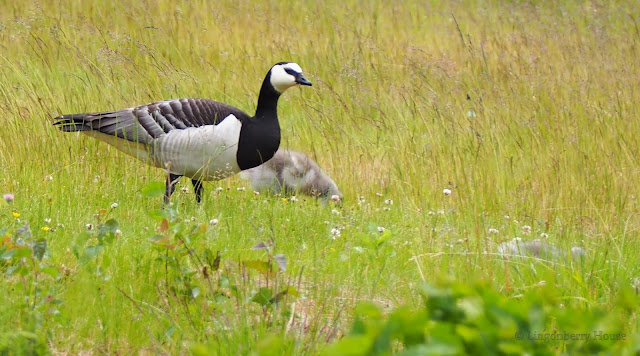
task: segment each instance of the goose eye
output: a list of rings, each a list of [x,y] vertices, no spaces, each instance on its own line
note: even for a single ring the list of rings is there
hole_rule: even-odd
[[[298,73],[292,69],[288,68],[285,68],[285,72],[295,77],[299,74]]]

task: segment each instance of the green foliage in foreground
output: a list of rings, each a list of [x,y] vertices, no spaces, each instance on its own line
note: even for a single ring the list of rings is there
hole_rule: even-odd
[[[377,305],[369,303],[359,304],[355,312],[355,320],[351,330],[344,338],[325,350],[325,355],[387,355],[395,351],[401,356],[428,355],[557,355],[593,354],[604,352],[608,354],[633,354],[640,346],[640,338],[625,331],[625,325],[638,314],[638,299],[634,292],[628,289],[624,290],[614,307],[610,310],[601,309],[579,310],[564,307],[553,288],[543,288],[539,293],[528,293],[517,298],[508,298],[493,291],[487,284],[479,283],[468,285],[457,283],[442,283],[437,285],[426,284],[420,291],[425,301],[424,309],[401,307],[385,316]],[[576,319],[576,313],[580,313],[580,318]]]

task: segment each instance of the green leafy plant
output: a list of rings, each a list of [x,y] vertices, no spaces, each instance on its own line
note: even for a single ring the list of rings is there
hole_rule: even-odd
[[[456,283],[442,283],[437,285],[425,284],[420,292],[424,300],[423,308],[398,307],[386,317],[375,304],[362,303],[357,306],[354,321],[349,334],[325,350],[326,355],[386,355],[396,353],[400,355],[484,355],[491,354],[514,355],[530,354],[543,355],[568,354],[588,354],[600,352],[628,352],[640,346],[638,339],[623,328],[638,311],[637,297],[629,290],[622,291],[616,307],[609,311],[599,309],[581,310],[579,322],[575,319],[576,311],[563,307],[553,291],[548,288],[516,298],[509,298],[494,291],[487,284],[479,283],[472,286]]]

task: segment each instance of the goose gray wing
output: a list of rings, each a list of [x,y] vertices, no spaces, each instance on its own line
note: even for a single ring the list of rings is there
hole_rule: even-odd
[[[54,119],[54,124],[65,132],[84,131],[95,131],[137,143],[148,144],[154,139],[164,135],[173,130],[180,130],[192,127],[198,127],[208,125],[217,125],[228,116],[232,114],[241,121],[249,117],[246,113],[232,106],[209,99],[190,98],[166,100],[116,111],[65,115],[59,116]]]

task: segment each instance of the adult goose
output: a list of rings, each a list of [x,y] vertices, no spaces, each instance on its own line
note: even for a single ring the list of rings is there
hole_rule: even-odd
[[[191,178],[197,202],[201,201],[203,181],[224,179],[241,171],[258,166],[272,158],[280,145],[281,135],[277,112],[278,99],[285,90],[296,85],[312,86],[311,82],[304,76],[300,65],[290,62],[281,62],[274,65],[266,75],[260,91],[255,115],[251,116],[232,106],[212,100],[196,98],[166,100],[115,111],[65,115],[54,118],[54,125],[66,132],[80,132],[101,140],[153,166],[167,169],[169,173],[166,185],[165,200],[168,203],[177,181],[182,175]]]

